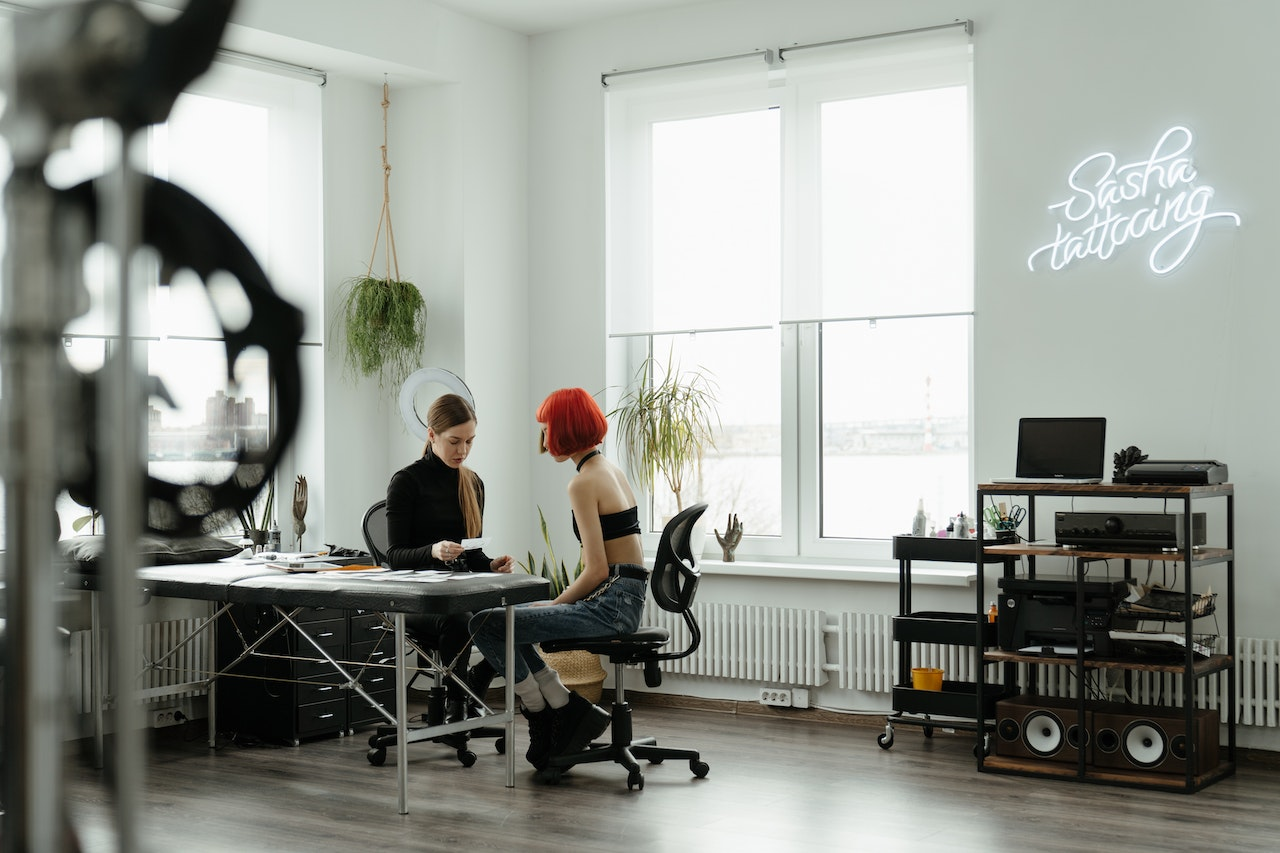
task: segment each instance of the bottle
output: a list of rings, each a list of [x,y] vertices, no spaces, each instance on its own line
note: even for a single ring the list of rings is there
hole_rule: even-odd
[[[994,623],[997,621],[998,609],[995,601],[991,601],[987,616],[987,621],[990,623]]]
[[[911,532],[911,536],[924,536],[926,532],[927,522],[927,518],[923,506],[923,499],[921,498],[918,503],[918,507],[914,517]]]
[[[272,552],[279,553],[281,549],[282,541],[282,535],[277,523],[274,520],[268,535],[268,542],[267,549]]]

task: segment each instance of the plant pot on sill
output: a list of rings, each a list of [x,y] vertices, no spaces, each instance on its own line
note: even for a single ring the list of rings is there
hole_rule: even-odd
[[[602,687],[606,676],[606,672],[597,655],[584,650],[573,650],[557,652],[540,651],[540,655],[559,675],[562,682],[568,688],[575,691],[594,704],[599,702],[602,695]]]

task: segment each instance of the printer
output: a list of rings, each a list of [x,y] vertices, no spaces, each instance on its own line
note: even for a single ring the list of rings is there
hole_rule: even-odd
[[[1000,646],[1003,650],[1062,655],[1075,655],[1080,640],[1077,628],[1082,622],[1085,655],[1107,657],[1115,653],[1109,630],[1136,628],[1136,620],[1116,616],[1116,609],[1128,594],[1129,579],[1084,580],[1078,590],[1075,577],[1046,575],[1033,578],[1000,578],[1001,595],[997,629]]]

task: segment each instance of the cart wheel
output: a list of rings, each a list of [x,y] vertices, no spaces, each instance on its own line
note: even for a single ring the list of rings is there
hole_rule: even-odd
[[[501,755],[505,755],[506,744],[505,743],[505,737],[500,737],[496,739],[494,744],[496,752]]]
[[[932,738],[934,733],[934,727],[930,725],[926,725],[922,727],[923,733],[924,738]]]
[[[638,789],[643,791],[644,785],[644,778],[642,772],[638,770],[633,770],[629,773],[627,782],[628,790]]]
[[[381,766],[385,763],[386,757],[386,748],[375,747],[368,750],[367,754],[367,758],[370,764],[374,766]]]
[[[878,735],[877,740],[878,745],[883,749],[887,750],[892,747],[894,740],[891,728],[885,732]]]
[[[698,760],[691,760],[689,765],[692,773],[698,778],[705,778],[709,772],[709,764],[704,761]]]

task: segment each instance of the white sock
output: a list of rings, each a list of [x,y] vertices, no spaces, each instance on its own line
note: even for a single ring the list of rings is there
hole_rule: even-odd
[[[563,685],[556,670],[550,665],[533,674],[547,705],[555,709],[561,708],[568,704],[571,692]]]
[[[547,708],[547,703],[536,679],[532,676],[528,676],[515,685],[514,690],[519,697],[526,710],[530,713],[537,713]]]

